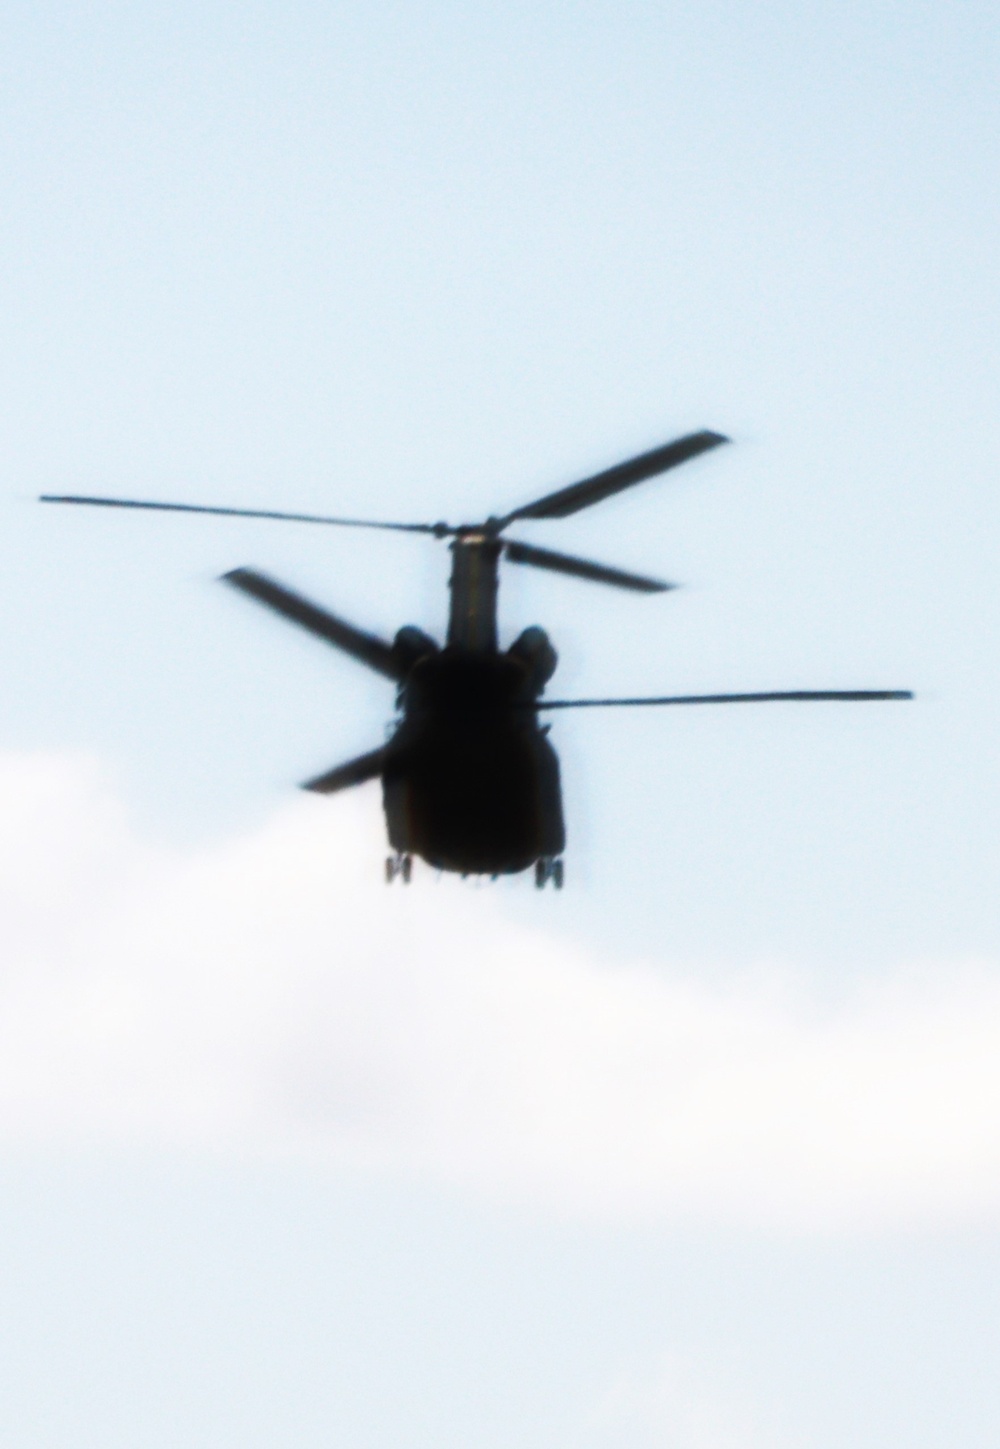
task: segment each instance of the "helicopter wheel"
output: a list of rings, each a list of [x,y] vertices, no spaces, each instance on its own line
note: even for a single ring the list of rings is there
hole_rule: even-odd
[[[561,859],[548,857],[541,857],[535,861],[535,884],[538,889],[544,888],[547,883],[551,881],[555,889],[561,890],[564,882],[564,867]]]
[[[408,854],[397,853],[386,858],[385,865],[385,879],[387,884],[391,884],[397,877],[401,878],[404,884],[409,884],[412,877],[412,856]]]

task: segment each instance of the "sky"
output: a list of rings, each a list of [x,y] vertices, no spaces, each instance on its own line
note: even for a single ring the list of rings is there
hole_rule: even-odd
[[[0,1441],[11,1449],[271,1449],[280,1444],[502,1449],[728,1449],[996,1445],[1000,1253],[1000,783],[996,766],[998,354],[998,27],[995,7],[915,4],[394,4],[43,4],[7,4],[0,18],[0,661],[0,1378]],[[678,591],[645,599],[530,570],[507,569],[501,583],[501,640],[543,622],[559,650],[558,696],[778,689],[913,688],[913,704],[582,713],[555,721],[569,827],[564,892],[442,879],[418,862],[410,888],[385,888],[378,787],[321,801],[295,785],[380,741],[392,711],[391,686],[216,584],[228,568],[256,565],[372,630],[445,628],[448,552],[435,540],[261,523],[45,508],[39,492],[85,492],[417,520],[474,521],[702,426],[734,443],[577,518],[522,525],[524,539],[678,581]]]

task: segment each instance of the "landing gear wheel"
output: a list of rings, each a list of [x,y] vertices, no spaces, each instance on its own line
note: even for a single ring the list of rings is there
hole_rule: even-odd
[[[542,889],[550,880],[556,890],[562,890],[564,878],[563,862],[560,858],[542,857],[536,860],[534,869],[536,888]]]
[[[386,858],[385,865],[385,879],[387,884],[392,884],[397,877],[401,878],[404,884],[409,884],[412,876],[412,856],[408,854],[397,853]]]

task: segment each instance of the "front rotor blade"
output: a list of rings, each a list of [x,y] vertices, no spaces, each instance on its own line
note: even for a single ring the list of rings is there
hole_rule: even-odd
[[[224,581],[317,636],[332,644],[388,678],[399,681],[403,678],[403,670],[389,643],[346,622],[266,576],[252,569],[241,568],[223,575]]]
[[[505,557],[511,561],[640,592],[661,592],[678,587],[672,584],[550,550],[536,547],[513,541],[505,542]]]
[[[94,496],[60,495],[41,495],[39,501],[53,503],[203,514],[263,519],[423,533],[443,537],[454,531],[446,524],[386,522],[277,511],[113,498]]]
[[[365,782],[381,775],[385,766],[388,754],[388,749],[384,747],[354,759],[304,783],[301,788],[318,794],[330,794]]]
[[[503,526],[517,519],[565,517],[605,499],[635,484],[662,473],[728,441],[726,437],[708,429],[676,439],[665,445],[619,464],[598,474],[545,496],[506,515],[501,522]]]
[[[900,690],[858,691],[797,691],[655,697],[592,699],[576,700],[539,700],[530,707],[538,710],[589,707],[650,706],[775,702],[821,702],[826,701],[859,702],[911,700],[915,697],[911,691]]]

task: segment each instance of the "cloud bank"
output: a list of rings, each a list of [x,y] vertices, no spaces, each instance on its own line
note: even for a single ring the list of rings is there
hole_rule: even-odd
[[[1000,1206],[1000,971],[986,963],[949,964],[871,983],[834,1009],[815,1000],[803,983],[746,968],[736,985],[701,984],[651,963],[589,959],[576,946],[510,921],[502,895],[424,874],[407,890],[382,885],[378,799],[367,790],[335,801],[296,798],[261,828],[207,850],[161,851],[136,838],[115,795],[92,763],[59,757],[0,755],[0,1143],[54,1145],[127,1144],[318,1160],[346,1169],[432,1180],[562,1214],[710,1216],[737,1222],[828,1227],[950,1219]]]

